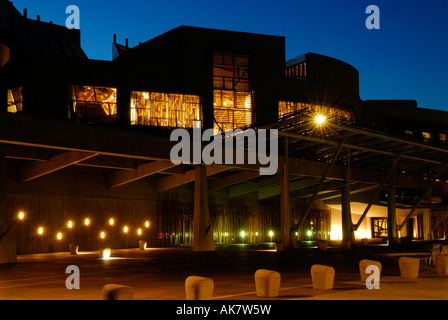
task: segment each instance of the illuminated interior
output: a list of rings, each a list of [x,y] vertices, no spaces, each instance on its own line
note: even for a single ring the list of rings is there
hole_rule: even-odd
[[[286,68],[286,76],[289,77],[307,77],[306,62],[303,62]]]
[[[78,120],[91,123],[104,122],[115,122],[117,114],[117,88],[91,86],[73,85],[72,88],[73,109]]]
[[[23,101],[22,94],[23,88],[21,87],[17,87],[19,88],[15,88],[8,90],[7,95],[8,95],[7,106],[7,111],[11,113],[23,112]]]
[[[221,132],[237,128],[241,128],[250,125],[253,121],[253,103],[252,94],[249,77],[249,56],[236,54],[215,52],[213,58],[213,77],[214,97],[213,101],[214,109],[214,130]]]
[[[299,111],[306,111],[314,113],[314,114],[318,114],[327,118],[332,117],[341,117],[351,121],[352,117],[352,113],[348,111],[337,108],[299,102],[283,101],[279,101],[279,117],[280,117]]]
[[[201,126],[202,116],[200,97],[196,95],[191,95],[153,92],[131,91],[131,125],[159,126],[168,127],[192,128]]]

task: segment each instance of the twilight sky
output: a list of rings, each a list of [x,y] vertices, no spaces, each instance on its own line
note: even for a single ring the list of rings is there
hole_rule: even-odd
[[[67,5],[77,5],[80,10],[80,23],[82,47],[90,59],[111,60],[111,48],[113,33],[117,34],[117,42],[124,44],[127,37],[131,47],[181,25],[185,25],[284,36],[286,43],[286,60],[307,52],[314,52],[342,60],[352,65],[359,71],[361,99],[416,99],[419,107],[434,109],[448,110],[448,0],[288,0],[228,0],[224,1],[200,0],[128,0],[124,1],[112,0],[13,0],[14,5],[21,13],[24,7],[28,9],[28,17],[34,19],[39,13],[42,21],[51,21],[62,26],[70,15],[65,13]],[[380,10],[380,30],[368,30],[364,24],[368,16],[365,12],[368,5],[377,5]]]

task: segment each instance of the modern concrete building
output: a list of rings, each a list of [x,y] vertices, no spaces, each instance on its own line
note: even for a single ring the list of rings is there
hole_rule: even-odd
[[[78,243],[83,251],[108,246],[116,248],[136,247],[142,238],[151,246],[191,245],[196,250],[213,250],[215,244],[275,241],[288,248],[302,240],[333,240],[348,248],[359,239],[388,239],[391,243],[404,240],[444,238],[446,234],[447,192],[445,165],[448,155],[446,144],[448,112],[418,108],[416,101],[362,100],[359,95],[358,71],[347,63],[314,53],[307,53],[285,61],[285,37],[181,26],[132,48],[117,43],[115,36],[112,45],[113,61],[88,60],[80,45],[80,31],[29,18],[17,11],[9,1],[0,0],[0,262],[14,262],[18,254],[69,250],[69,243]],[[257,137],[262,129],[278,129],[278,172],[274,175],[260,175],[259,164],[174,164],[169,155],[176,142],[169,139],[176,128],[192,131],[211,129],[220,134],[238,128],[253,129]]]

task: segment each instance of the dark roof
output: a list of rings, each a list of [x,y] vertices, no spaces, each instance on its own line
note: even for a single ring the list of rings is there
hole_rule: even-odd
[[[64,26],[55,25],[51,22],[47,23],[42,21],[29,19],[18,12],[8,0],[0,0],[2,9],[5,9],[2,15],[6,17],[10,24],[2,32],[7,34],[3,39],[6,39],[11,49],[11,57],[38,56],[65,57],[69,58],[88,59],[80,45],[80,30],[74,29],[70,30]]]

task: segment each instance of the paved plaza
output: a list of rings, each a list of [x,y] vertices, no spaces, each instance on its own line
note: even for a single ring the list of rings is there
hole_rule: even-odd
[[[111,283],[131,286],[134,290],[136,300],[186,300],[185,280],[189,275],[194,275],[212,278],[214,282],[213,300],[268,300],[257,296],[255,291],[254,272],[259,269],[277,270],[281,275],[281,283],[278,297],[270,300],[448,300],[448,275],[437,274],[435,268],[421,265],[418,279],[401,278],[397,258],[404,256],[427,257],[426,246],[398,246],[392,249],[386,246],[355,247],[349,250],[333,246],[324,251],[313,246],[281,251],[275,251],[273,246],[266,244],[261,245],[236,245],[216,248],[215,252],[193,252],[191,248],[149,248],[145,250],[129,249],[112,250],[111,258],[107,260],[101,259],[99,251],[80,252],[76,256],[66,252],[25,255],[18,256],[18,264],[0,265],[0,300],[100,300],[102,287]],[[359,261],[366,258],[380,261],[382,265],[380,289],[367,289],[360,279],[359,268]],[[313,264],[329,265],[335,267],[335,278],[333,290],[313,290],[310,269]],[[80,272],[80,288],[68,290],[66,286],[66,280],[70,273],[66,273],[66,268],[70,265],[76,265]]]

